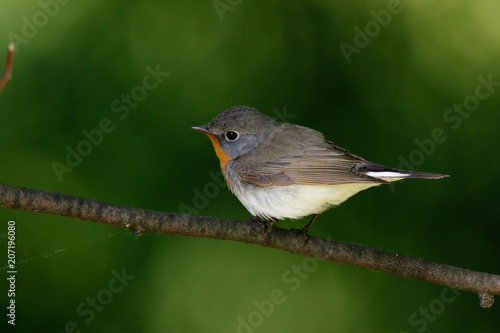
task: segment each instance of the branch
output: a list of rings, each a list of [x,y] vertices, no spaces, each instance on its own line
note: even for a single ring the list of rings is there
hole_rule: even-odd
[[[0,79],[0,93],[7,82],[11,77],[12,65],[12,61],[14,53],[15,48],[13,43],[9,43],[8,48],[7,58],[5,67],[4,72],[1,78]]]
[[[405,277],[438,284],[479,294],[481,307],[491,307],[493,303],[493,295],[500,295],[500,275],[478,272],[427,261],[421,258],[415,258],[361,245],[323,239],[311,236],[303,247],[303,239],[301,234],[267,224],[266,232],[262,232],[262,227],[254,221],[246,221],[160,212],[124,206],[77,197],[60,193],[17,187],[0,183],[0,206],[8,208],[76,218],[133,230],[139,235],[146,232],[209,238],[256,244],[316,258],[353,265]]]

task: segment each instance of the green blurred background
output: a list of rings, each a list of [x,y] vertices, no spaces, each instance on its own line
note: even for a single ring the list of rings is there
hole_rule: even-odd
[[[500,2],[492,0],[457,2],[403,1],[398,6],[387,0],[337,4],[332,1],[220,1],[215,4],[211,1],[107,1],[3,0],[0,5],[0,50],[13,38],[17,45],[13,77],[0,96],[1,182],[25,187],[55,191],[103,201],[161,211],[178,212],[188,209],[199,215],[244,219],[250,216],[237,199],[210,176],[220,169],[209,140],[189,127],[203,124],[228,107],[249,104],[270,116],[318,129],[329,139],[374,162],[399,167],[402,157],[421,171],[447,173],[453,177],[436,181],[413,180],[362,192],[339,207],[323,214],[309,231],[313,235],[357,243],[479,271],[500,274],[499,214],[500,156],[495,148],[500,141],[500,87],[478,88],[484,98],[476,105],[474,95],[482,77],[500,83]],[[479,307],[477,295],[462,291],[458,296],[443,287],[335,263],[319,262],[282,251],[226,241],[148,234],[138,237],[129,231],[89,222],[0,208],[1,252],[6,253],[7,220],[15,219],[17,236],[16,327],[7,326],[4,311],[1,325],[14,332],[160,332],[498,332],[500,328],[500,303],[487,310]],[[52,162],[65,163],[67,145],[73,149],[105,118],[111,119],[114,130],[59,181]],[[113,112],[112,103],[124,94],[140,93],[148,67],[170,73],[126,112]],[[2,255],[3,278],[0,283],[3,307],[7,305],[6,255]],[[446,136],[445,142],[430,144],[433,131],[440,128]],[[465,102],[475,111],[456,113],[447,110]],[[129,279],[121,289],[113,278],[124,270]],[[307,219],[281,222],[282,227],[302,227]],[[355,47],[361,46],[346,57],[340,45]],[[293,273],[293,267],[304,267],[308,275]],[[280,294],[272,312],[268,299]],[[86,303],[96,296],[96,310]],[[415,140],[427,145],[420,149]],[[0,51],[0,64],[6,52]]]

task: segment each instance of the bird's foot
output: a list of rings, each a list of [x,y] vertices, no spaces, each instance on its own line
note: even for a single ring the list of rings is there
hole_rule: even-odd
[[[315,214],[313,218],[311,220],[304,228],[300,229],[291,229],[291,231],[294,231],[302,234],[303,242],[301,246],[299,247],[302,247],[307,244],[308,241],[309,243],[309,236],[307,233],[309,229],[312,224],[316,219],[319,215],[320,214]]]
[[[303,243],[299,246],[301,247],[305,246],[309,241],[309,235],[307,234],[308,228],[305,228],[305,227],[301,229],[296,229],[294,228],[290,229],[290,230],[299,234],[302,236]]]
[[[256,222],[260,225],[261,229],[260,233],[263,234],[269,229],[271,229],[276,225],[277,221],[277,220],[273,219],[265,220],[261,220],[258,216],[254,216],[246,220],[249,222]]]

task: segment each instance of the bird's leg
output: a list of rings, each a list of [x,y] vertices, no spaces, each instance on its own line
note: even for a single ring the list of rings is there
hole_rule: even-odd
[[[262,229],[261,230],[261,234],[264,234],[268,228],[272,228],[276,225],[277,221],[276,219],[272,218],[271,219],[262,221],[260,217],[256,216],[254,216],[246,220],[250,222],[255,222],[259,223]]]
[[[292,231],[297,231],[301,233],[302,233],[303,238],[304,242],[301,246],[302,247],[309,241],[309,237],[307,234],[308,231],[310,227],[319,215],[320,214],[315,214],[313,218],[311,220],[304,228],[300,229],[292,229]]]
[[[274,226],[278,223],[278,220],[274,218],[272,218],[270,219],[265,221],[266,227],[267,228],[271,229],[275,227]]]
[[[253,216],[249,218],[245,221],[250,222],[261,222],[261,218],[257,216]]]
[[[310,227],[317,218],[319,215],[320,214],[315,214],[314,216],[308,224],[303,228],[300,230],[304,233],[307,234],[308,231]]]

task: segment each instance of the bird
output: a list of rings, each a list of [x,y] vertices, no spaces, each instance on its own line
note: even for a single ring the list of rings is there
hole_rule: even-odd
[[[408,178],[439,179],[449,175],[396,169],[371,162],[325,139],[324,134],[308,127],[277,121],[253,108],[246,106],[234,106],[222,112],[205,125],[192,127],[192,129],[206,134],[212,142],[228,187],[255,219],[275,222],[285,219],[299,219],[313,214],[309,223],[300,230],[306,242],[309,228],[320,214],[331,207],[337,206],[359,192],[372,187]]]

